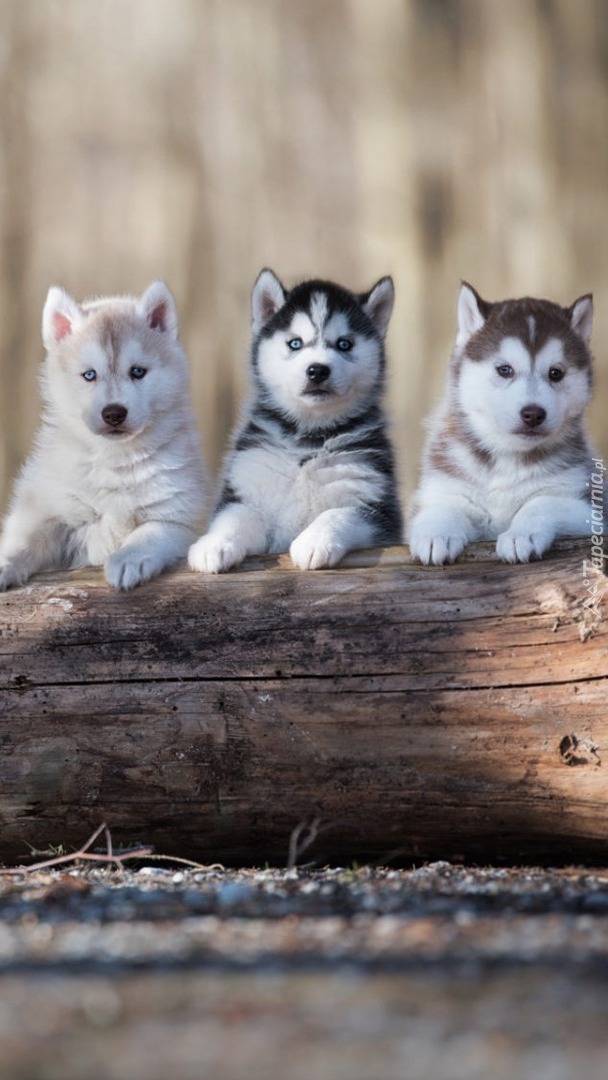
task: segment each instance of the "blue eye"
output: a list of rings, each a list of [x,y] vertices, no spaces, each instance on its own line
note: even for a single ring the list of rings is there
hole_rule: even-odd
[[[137,380],[142,380],[147,373],[147,369],[140,366],[135,365],[130,368],[129,373],[132,379]]]
[[[300,337],[296,337],[287,342],[288,346],[291,350],[296,351],[302,348],[303,345],[303,341]]]
[[[514,371],[510,364],[503,364],[496,367],[496,372],[501,378],[508,379],[512,378],[514,374]]]
[[[338,339],[336,343],[336,348],[340,351],[345,352],[351,350],[353,346],[353,342],[349,339],[343,337]]]
[[[95,381],[97,377],[97,373],[93,368],[82,373],[82,376],[85,381],[90,382]]]

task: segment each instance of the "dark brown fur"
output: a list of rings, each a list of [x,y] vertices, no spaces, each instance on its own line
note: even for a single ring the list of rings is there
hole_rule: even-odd
[[[506,336],[518,337],[534,358],[550,338],[559,338],[563,343],[569,362],[579,369],[590,368],[589,353],[584,343],[571,326],[572,308],[564,308],[550,301],[528,297],[494,302],[484,301],[472,287],[468,286],[476,297],[479,309],[486,322],[470,339],[466,348],[466,356],[472,360],[483,360],[497,351]],[[532,334],[529,319],[534,318],[534,331]]]

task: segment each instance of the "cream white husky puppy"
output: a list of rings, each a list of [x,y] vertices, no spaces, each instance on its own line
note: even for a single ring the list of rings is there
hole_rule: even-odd
[[[252,291],[252,393],[246,417],[234,436],[232,452],[228,455],[220,499],[208,532],[188,552],[192,569],[216,573],[237,565],[249,554],[288,551],[296,567],[305,570],[334,566],[348,550],[377,544],[398,543],[401,537],[401,513],[397,494],[393,456],[381,403],[385,368],[384,341],[395,297],[391,278],[382,278],[367,294],[355,294],[329,281],[306,281],[287,292],[272,270],[263,270]]]
[[[590,534],[589,488],[593,454],[586,435],[584,414],[590,397],[592,363],[589,347],[593,316],[592,297],[585,294],[566,309],[548,301],[527,298],[493,303],[484,301],[469,284],[463,283],[458,300],[458,332],[449,370],[445,397],[432,421],[418,489],[414,495],[408,537],[412,554],[425,564],[452,562],[470,540],[495,539],[498,558],[510,562],[525,562],[544,553],[558,536],[580,536]]]
[[[33,450],[16,483],[12,503],[0,537],[0,590],[24,584],[33,573],[45,569],[104,565],[107,581],[116,588],[129,589],[155,576],[185,555],[200,523],[203,507],[204,472],[198,434],[189,401],[189,365],[178,339],[178,321],[173,297],[164,283],[157,280],[138,299],[127,297],[101,299],[79,304],[61,288],[51,287],[43,310],[42,333],[46,351],[41,378],[43,417]]]

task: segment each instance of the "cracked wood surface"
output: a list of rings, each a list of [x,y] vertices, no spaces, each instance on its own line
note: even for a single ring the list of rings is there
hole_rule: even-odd
[[[0,860],[22,859],[31,845],[76,845],[104,819],[117,843],[150,842],[162,851],[232,864],[286,863],[291,833],[300,823],[320,819],[319,836],[304,858],[337,863],[438,858],[566,861],[605,858],[608,817],[608,636],[605,623],[592,611],[583,572],[587,541],[563,542],[543,561],[520,567],[496,563],[489,545],[478,545],[454,567],[425,568],[412,564],[404,547],[355,553],[334,571],[298,573],[284,556],[249,560],[245,569],[218,577],[197,576],[181,568],[125,596],[111,591],[98,570],[38,576],[29,586],[0,596]]]

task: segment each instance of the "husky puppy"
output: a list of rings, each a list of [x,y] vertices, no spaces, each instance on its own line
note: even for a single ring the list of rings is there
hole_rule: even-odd
[[[252,396],[244,421],[233,437],[233,447],[225,467],[223,486],[209,531],[190,548],[189,563],[194,570],[217,573],[239,564],[248,554],[289,551],[294,564],[302,570],[333,567],[351,549],[400,541],[401,516],[396,489],[393,455],[380,402],[385,370],[384,341],[394,301],[394,285],[389,277],[382,278],[369,292],[359,296],[333,283],[315,280],[303,282],[288,292],[270,269],[260,273],[252,292]]]
[[[178,339],[178,321],[173,297],[164,283],[157,280],[138,299],[127,297],[102,299],[79,304],[61,288],[51,287],[43,310],[42,333],[46,351],[41,380],[44,411],[35,446],[16,483],[12,502],[0,539],[0,590],[24,584],[33,573],[45,569],[104,565],[107,581],[116,588],[129,589],[155,576],[185,555],[200,523],[203,506],[204,471],[198,435],[189,401],[189,367]]]
[[[471,286],[463,282],[458,299],[458,332],[449,370],[445,397],[431,423],[419,487],[414,495],[408,538],[412,554],[425,564],[452,562],[470,540],[495,539],[498,558],[508,562],[526,562],[543,554],[558,536],[584,536],[590,529],[589,479],[592,472],[592,451],[586,436],[584,414],[590,397],[592,364],[589,346],[593,315],[592,296],[581,296],[568,309],[546,300],[528,298],[491,303],[483,300]]]

